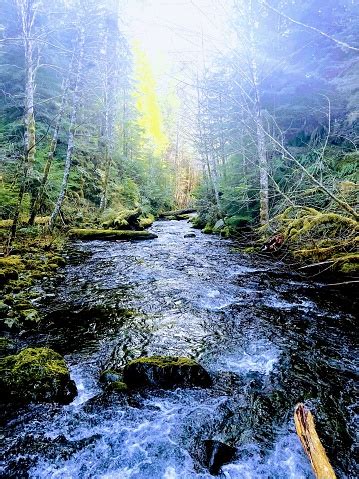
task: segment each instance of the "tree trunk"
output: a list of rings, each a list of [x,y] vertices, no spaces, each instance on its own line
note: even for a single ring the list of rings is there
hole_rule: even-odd
[[[57,217],[61,209],[67,188],[70,171],[71,169],[74,146],[76,124],[80,97],[80,87],[83,65],[84,50],[85,36],[84,27],[81,27],[79,37],[79,49],[77,71],[76,79],[73,94],[72,112],[71,114],[67,150],[64,171],[62,183],[59,195],[53,211],[50,218],[49,224],[49,228],[53,229]]]
[[[258,158],[260,192],[259,196],[260,204],[260,225],[266,225],[269,221],[269,197],[268,174],[268,164],[267,160],[265,139],[262,110],[261,105],[261,97],[259,87],[258,71],[256,57],[255,34],[255,30],[257,23],[253,9],[252,1],[249,2],[249,18],[250,24],[249,33],[250,43],[249,47],[250,51],[251,72],[254,94],[254,117],[256,124],[256,138]]]
[[[30,216],[28,224],[33,225],[37,214],[41,206],[49,174],[52,164],[57,146],[58,138],[59,131],[64,111],[66,106],[68,90],[72,74],[74,59],[74,55],[73,53],[70,64],[68,76],[63,85],[63,92],[59,111],[54,130],[52,139],[49,147],[49,151],[47,156],[47,160],[45,165],[42,179],[33,207],[30,213]]]
[[[263,225],[268,224],[269,220],[269,197],[268,174],[268,165],[267,160],[265,143],[265,139],[263,131],[261,111],[259,109],[257,119],[257,139],[258,159],[259,171],[260,193],[260,224]]]
[[[35,71],[33,53],[33,40],[32,35],[34,21],[36,17],[36,8],[33,4],[33,0],[18,0],[17,5],[20,13],[22,28],[22,35],[24,47],[25,69],[25,87],[24,110],[24,154],[22,162],[22,176],[19,191],[18,201],[14,212],[13,221],[8,240],[7,250],[9,250],[15,237],[19,219],[23,198],[26,191],[27,181],[33,165],[35,157],[36,145],[36,129],[34,111]]]

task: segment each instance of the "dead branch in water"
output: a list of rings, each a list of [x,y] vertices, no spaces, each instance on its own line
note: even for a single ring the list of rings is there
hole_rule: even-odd
[[[295,408],[294,417],[296,430],[305,452],[309,458],[314,472],[317,479],[336,479],[336,476],[327,456],[324,448],[319,438],[315,428],[314,419],[312,413],[300,402]]]

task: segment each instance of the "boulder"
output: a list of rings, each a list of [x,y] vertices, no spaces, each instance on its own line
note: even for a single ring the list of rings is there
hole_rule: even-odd
[[[6,402],[24,403],[33,402],[56,402],[64,404],[70,403],[77,394],[77,390],[74,381],[70,379],[69,371],[64,360],[61,355],[48,348],[27,348],[14,355],[6,356],[0,360],[0,388],[2,392],[1,401]]]
[[[215,224],[213,228],[213,231],[218,231],[222,229],[223,227],[224,229],[225,224],[223,220],[224,219],[219,219]]]
[[[216,440],[204,440],[196,449],[195,457],[201,465],[207,468],[212,475],[218,475],[222,466],[223,465],[231,462],[235,457],[237,452],[236,448]]]
[[[140,208],[135,208],[137,209],[131,210],[126,209],[120,212],[119,212],[117,216],[108,220],[103,223],[103,228],[108,228],[122,230],[141,230],[140,222],[139,218],[142,212]]]
[[[196,237],[196,234],[194,233],[186,233],[188,234],[184,234],[184,238],[192,238]]]
[[[102,371],[100,375],[100,382],[106,386],[112,383],[116,382],[121,381],[121,374],[114,370],[108,369],[103,371]]]
[[[123,393],[128,391],[128,387],[122,380],[122,375],[115,370],[108,369],[103,371],[100,375],[100,382],[104,385],[107,392],[114,392]]]
[[[160,387],[166,389],[170,389],[174,387],[208,387],[211,383],[210,377],[206,370],[194,360],[183,357],[159,356],[154,356],[150,357],[142,357],[131,361],[125,366],[123,378],[125,383],[130,387],[140,388],[145,387]]]

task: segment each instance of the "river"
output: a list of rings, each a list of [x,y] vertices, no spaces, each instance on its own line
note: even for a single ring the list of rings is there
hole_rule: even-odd
[[[67,248],[68,264],[58,277],[39,286],[42,298],[37,305],[47,318],[41,335],[24,335],[19,341],[20,345],[47,345],[64,354],[80,394],[67,406],[45,404],[28,406],[16,411],[8,410],[2,434],[2,477],[140,479],[211,478],[201,455],[206,440],[220,441],[236,448],[236,456],[221,468],[219,478],[301,479],[314,477],[295,432],[292,412],[297,402],[304,401],[312,411],[329,456],[340,478],[358,478],[354,457],[356,407],[355,386],[355,322],[353,301],[318,281],[306,279],[291,271],[282,263],[237,252],[233,242],[192,230],[186,221],[157,221],[151,230],[158,235],[158,239],[142,242],[74,242]],[[155,354],[188,356],[196,359],[212,374],[213,386],[207,389],[153,390],[129,395],[103,394],[99,381],[100,370],[110,367],[121,368],[129,360],[138,356]],[[194,231],[197,237],[185,238],[185,234]]]

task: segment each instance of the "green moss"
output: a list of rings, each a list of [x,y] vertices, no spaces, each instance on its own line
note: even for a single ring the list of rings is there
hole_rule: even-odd
[[[243,249],[243,252],[247,254],[252,254],[258,251],[257,250],[254,246],[253,246],[249,246],[251,247],[247,247]]]
[[[32,308],[32,304],[28,301],[24,301],[20,302],[16,302],[15,306],[17,310],[28,310]]]
[[[70,379],[69,372],[64,360],[59,354],[48,348],[27,348],[14,355],[7,356],[0,360],[0,386],[5,395],[5,399],[23,402],[42,400],[46,401],[57,400],[61,402],[67,402],[73,398],[75,394],[74,384]]]
[[[207,234],[212,234],[213,232],[213,228],[210,224],[206,224],[206,226],[202,229],[202,233]]]
[[[4,337],[0,337],[0,357],[2,357],[12,351],[10,350],[13,349],[13,345],[12,341],[8,338]]]
[[[345,263],[341,265],[340,266],[338,269],[340,272],[345,273],[358,273],[359,271],[359,264],[347,263]]]
[[[108,390],[108,391],[121,393],[126,392],[128,391],[128,387],[124,382],[120,381],[116,381],[109,383],[106,389]]]
[[[236,229],[247,226],[251,223],[251,219],[249,216],[245,216],[235,215],[234,216],[228,217],[225,220],[225,224],[231,229]]]
[[[128,365],[140,364],[144,364],[151,365],[159,367],[180,366],[178,367],[185,366],[196,366],[197,362],[189,358],[183,357],[159,356],[151,356],[149,357],[141,357],[133,360],[128,363]]]
[[[229,227],[227,226],[226,226],[220,230],[220,234],[222,237],[229,238],[231,235],[231,231]]]
[[[129,231],[98,229],[71,229],[69,232],[69,237],[83,240],[143,240],[157,238],[157,235],[154,234],[147,231]]]
[[[143,228],[147,228],[151,226],[154,223],[155,219],[154,215],[150,214],[147,215],[147,216],[140,218],[140,227]]]
[[[6,269],[10,269],[10,268],[17,271],[20,271],[24,269],[24,265],[22,261],[20,256],[16,255],[13,255],[1,258],[0,259],[0,271],[2,268]]]
[[[38,312],[34,309],[33,308],[31,309],[27,309],[19,311],[20,319],[21,317],[22,322],[27,322],[38,323],[40,320],[40,316]]]
[[[12,224],[13,221],[11,219],[7,219],[5,220],[0,220],[0,228],[9,228]]]

